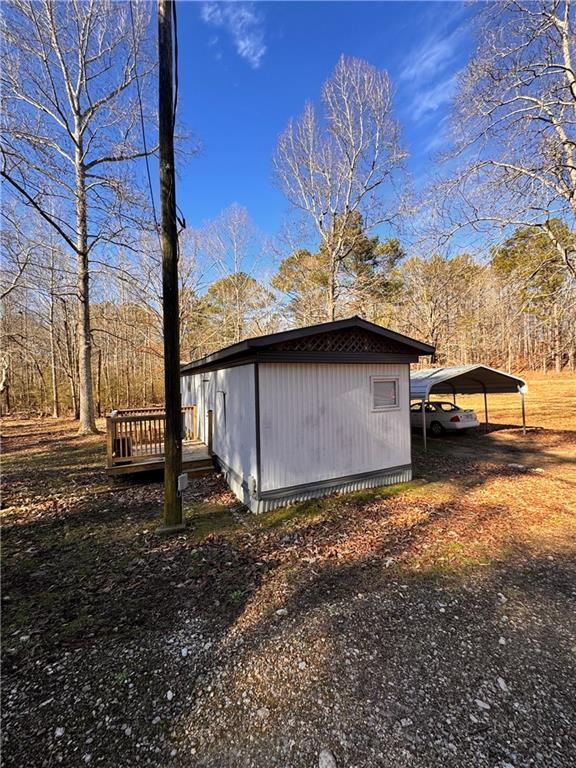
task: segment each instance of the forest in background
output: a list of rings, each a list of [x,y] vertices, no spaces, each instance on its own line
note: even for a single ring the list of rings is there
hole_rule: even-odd
[[[399,241],[364,237],[350,254],[346,285],[339,296],[337,318],[356,314],[397,331],[436,345],[436,360],[423,359],[420,365],[456,365],[477,362],[519,373],[526,370],[576,370],[576,288],[573,280],[561,267],[532,278],[535,265],[551,254],[546,238],[532,230],[520,229],[492,251],[487,264],[467,253],[448,258],[438,255],[427,258],[406,254]],[[181,351],[185,362],[246,338],[325,320],[324,299],[326,274],[321,255],[299,250],[282,260],[267,280],[257,279],[257,263],[266,256],[245,210],[235,205],[205,231],[183,233],[181,259]],[[59,413],[78,413],[78,371],[75,320],[74,271],[61,250],[40,238],[24,279],[5,297],[3,319],[4,355],[10,357],[11,409],[52,414],[56,400]],[[99,415],[119,406],[135,407],[163,402],[162,322],[157,279],[160,264],[149,258],[148,265],[103,269],[97,281],[92,311],[92,352],[96,410]],[[211,251],[215,239],[222,251],[221,260]],[[204,285],[204,275],[221,274]]]
[[[307,104],[301,116],[290,121],[271,160],[276,181],[295,211],[291,226],[275,239],[258,232],[245,208],[235,203],[197,230],[180,223],[180,312],[182,361],[188,361],[245,338],[355,314],[436,346],[436,356],[422,365],[454,365],[478,362],[520,373],[525,370],[576,370],[576,210],[574,16],[570,3],[541,2],[539,15],[515,3],[487,7],[480,15],[477,52],[461,79],[454,107],[453,147],[448,172],[438,158],[438,182],[417,199],[410,194],[400,127],[394,117],[390,76],[358,59],[341,58],[315,106]],[[2,35],[13,64],[3,74],[2,330],[1,387],[3,412],[73,413],[89,431],[94,417],[115,408],[163,402],[161,262],[152,200],[148,194],[143,158],[156,158],[154,111],[141,98],[156,72],[148,4],[88,5],[12,1],[3,15]],[[469,226],[475,244],[454,255],[448,239]],[[425,233],[407,225],[414,219],[433,222]]]

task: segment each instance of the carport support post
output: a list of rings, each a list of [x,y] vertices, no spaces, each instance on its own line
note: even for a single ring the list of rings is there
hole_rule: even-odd
[[[520,390],[521,401],[522,417],[522,431],[523,435],[526,435],[526,427],[525,404],[525,396],[524,392]]]
[[[423,437],[424,451],[427,452],[427,438],[426,421],[425,402],[423,398],[422,403],[422,419]]]
[[[486,387],[483,383],[484,406],[485,414],[485,432],[487,433],[489,429],[488,424],[488,407],[487,394]]]

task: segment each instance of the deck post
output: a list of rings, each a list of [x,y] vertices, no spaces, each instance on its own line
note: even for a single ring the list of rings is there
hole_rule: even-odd
[[[106,416],[106,440],[107,462],[107,467],[112,467],[113,463],[114,430],[115,426],[112,416]]]
[[[207,413],[207,446],[209,455],[212,456],[213,454],[212,441],[213,443],[213,410],[209,409]]]

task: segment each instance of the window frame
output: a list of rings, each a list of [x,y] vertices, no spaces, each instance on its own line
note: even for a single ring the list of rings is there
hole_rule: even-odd
[[[391,375],[371,375],[370,381],[371,412],[378,413],[393,411],[401,410],[400,397],[400,377]],[[394,405],[379,406],[375,406],[375,396],[374,385],[378,382],[394,382],[395,386],[395,392],[396,396]]]

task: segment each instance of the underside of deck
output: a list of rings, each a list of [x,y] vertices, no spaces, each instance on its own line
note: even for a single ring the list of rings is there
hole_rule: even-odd
[[[198,440],[187,440],[182,443],[182,470],[192,476],[204,475],[214,471],[214,463],[206,445]],[[138,457],[136,450],[128,461],[117,461],[106,468],[108,475],[120,475],[147,472],[164,471],[164,455]]]

